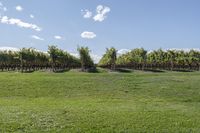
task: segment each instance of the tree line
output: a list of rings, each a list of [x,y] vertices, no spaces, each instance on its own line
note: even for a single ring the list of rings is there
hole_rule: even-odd
[[[195,50],[191,50],[187,52],[182,50],[169,50],[165,51],[161,49],[156,50],[149,52],[148,51],[143,49],[144,48],[137,48],[130,51],[117,57],[117,51],[116,49],[112,47],[112,48],[106,50],[106,52],[103,56],[99,63],[99,66],[104,67],[110,68],[112,69],[116,67],[119,68],[128,68],[142,70],[149,69],[154,70],[158,69],[165,70],[195,70],[200,71],[200,51]]]
[[[26,72],[40,70],[51,70],[56,72],[57,71],[62,71],[67,69],[80,67],[80,60],[77,58],[71,55],[67,52],[60,49],[56,46],[52,46],[54,45],[48,47],[48,52],[42,52],[37,50],[33,48],[23,48],[18,51],[0,51],[0,70],[3,71],[16,71]]]
[[[16,71],[27,72],[41,70],[50,70],[56,72],[68,70],[74,68],[81,68],[82,71],[86,71],[95,70],[97,66],[107,68],[114,70],[117,68],[126,68],[142,70],[150,69],[153,70],[159,69],[164,70],[200,70],[200,51],[195,50],[191,50],[187,52],[182,50],[169,50],[165,51],[161,49],[156,50],[149,52],[142,48],[137,48],[119,56],[117,54],[117,50],[113,47],[107,48],[105,53],[101,59],[98,64],[95,64],[90,55],[90,51],[88,47],[78,47],[77,50],[79,54],[79,58],[78,58],[63,50],[58,48],[57,46],[52,45],[48,47],[48,51],[46,52],[39,51],[33,48],[23,48],[18,51],[0,51],[0,71]]]

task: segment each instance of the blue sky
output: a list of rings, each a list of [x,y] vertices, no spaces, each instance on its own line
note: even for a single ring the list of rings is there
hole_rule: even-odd
[[[138,47],[142,47],[148,50],[161,48],[165,49],[170,48],[200,48],[200,0],[0,0],[0,47],[6,46],[19,48],[26,47],[33,47],[40,50],[46,51],[49,44],[54,44],[70,52],[76,52],[77,46],[88,46],[94,54],[101,55],[105,52],[105,48],[113,46],[120,50],[121,49],[132,49]],[[97,13],[97,8],[99,9]]]

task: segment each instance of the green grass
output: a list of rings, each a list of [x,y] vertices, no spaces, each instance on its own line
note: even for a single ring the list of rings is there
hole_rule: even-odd
[[[22,74],[23,73],[6,72],[0,73],[0,132],[71,132],[69,133],[78,132],[132,132],[200,132],[200,72],[190,72],[186,73],[178,72],[153,73],[136,71],[132,73],[84,73],[73,71],[74,72],[56,73],[39,72]]]

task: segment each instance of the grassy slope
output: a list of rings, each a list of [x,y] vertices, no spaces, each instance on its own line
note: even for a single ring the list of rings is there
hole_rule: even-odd
[[[0,73],[0,132],[6,132],[10,131],[21,132],[33,132],[44,131],[53,132],[57,131],[64,132],[145,132],[188,132],[192,131],[196,132],[200,132],[200,73],[178,73],[174,72],[160,73],[145,73],[141,72],[127,73],[103,73],[95,74],[71,72],[57,74],[47,73],[40,73],[36,72],[31,74],[11,73]]]

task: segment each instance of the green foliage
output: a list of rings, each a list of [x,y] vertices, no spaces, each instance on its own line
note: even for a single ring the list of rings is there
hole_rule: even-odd
[[[18,70],[25,71],[46,70],[51,69],[54,71],[60,71],[67,70],[71,68],[79,68],[81,67],[83,71],[91,70],[95,70],[95,65],[93,61],[90,56],[90,51],[88,47],[80,47],[77,49],[80,55],[80,59],[75,57],[71,55],[67,52],[63,50],[58,48],[57,46],[51,45],[48,49],[48,53],[42,52],[37,50],[33,48],[22,48],[19,52],[5,51],[0,51],[0,71],[11,71]],[[137,69],[142,70],[146,69],[150,69],[177,70],[184,70],[188,71],[195,70],[200,70],[200,51],[192,50],[188,51],[178,50],[169,50],[165,51],[161,49],[155,50],[147,53],[147,51],[142,48],[136,48],[125,54],[121,55],[117,58],[117,50],[113,47],[105,50],[106,52],[101,59],[97,65],[101,67],[106,67],[112,69],[125,67],[126,68]]]
[[[69,54],[69,53],[58,48],[56,47],[58,46],[51,45],[50,47],[49,45],[48,52],[50,56],[50,60],[51,66],[54,72],[55,71],[56,71],[57,68],[65,69],[66,68],[76,67],[80,66],[80,62],[79,59],[78,59],[75,57]]]
[[[200,53],[199,51],[191,50],[188,52],[186,52],[182,50],[172,50],[164,51],[161,49],[155,50],[151,52],[147,53],[147,51],[143,49],[133,49],[132,51],[122,55],[117,59],[117,65],[123,67],[130,67],[136,69],[155,69],[180,70],[186,69],[189,70],[200,70]]]
[[[36,70],[38,68],[42,68],[48,66],[49,57],[46,53],[39,51],[35,50],[37,49],[31,48],[22,48],[18,53],[19,57],[17,57],[20,61],[20,67],[21,71],[28,71],[26,70],[32,71]]]
[[[85,71],[86,70],[94,67],[94,63],[92,59],[91,58],[89,52],[90,54],[90,51],[88,47],[78,47],[77,51],[79,52],[79,53],[81,64],[82,71]]]
[[[106,52],[103,56],[101,60],[100,60],[98,65],[102,67],[110,67],[111,69],[115,69],[116,62],[117,58],[117,50],[113,47],[109,49],[107,47]]]
[[[23,72],[39,70],[53,68],[54,71],[67,69],[71,68],[75,68],[80,66],[80,61],[79,59],[60,49],[59,49],[55,46],[49,46],[49,48],[48,53],[42,52],[37,50],[33,48],[23,48],[19,51],[15,52],[9,51],[0,51],[0,69],[3,71],[16,70],[20,70]]]
[[[138,49],[134,49],[129,52],[126,54],[121,55],[118,59],[117,62],[118,65],[126,66],[126,65],[130,66],[134,64],[135,63],[142,64],[140,63],[145,63],[146,61],[147,51],[142,48],[141,49],[137,48]]]
[[[2,64],[6,65],[11,64],[9,65],[19,64],[20,63],[19,54],[18,52],[6,51],[0,51],[0,63],[1,65],[0,66],[4,65]]]

